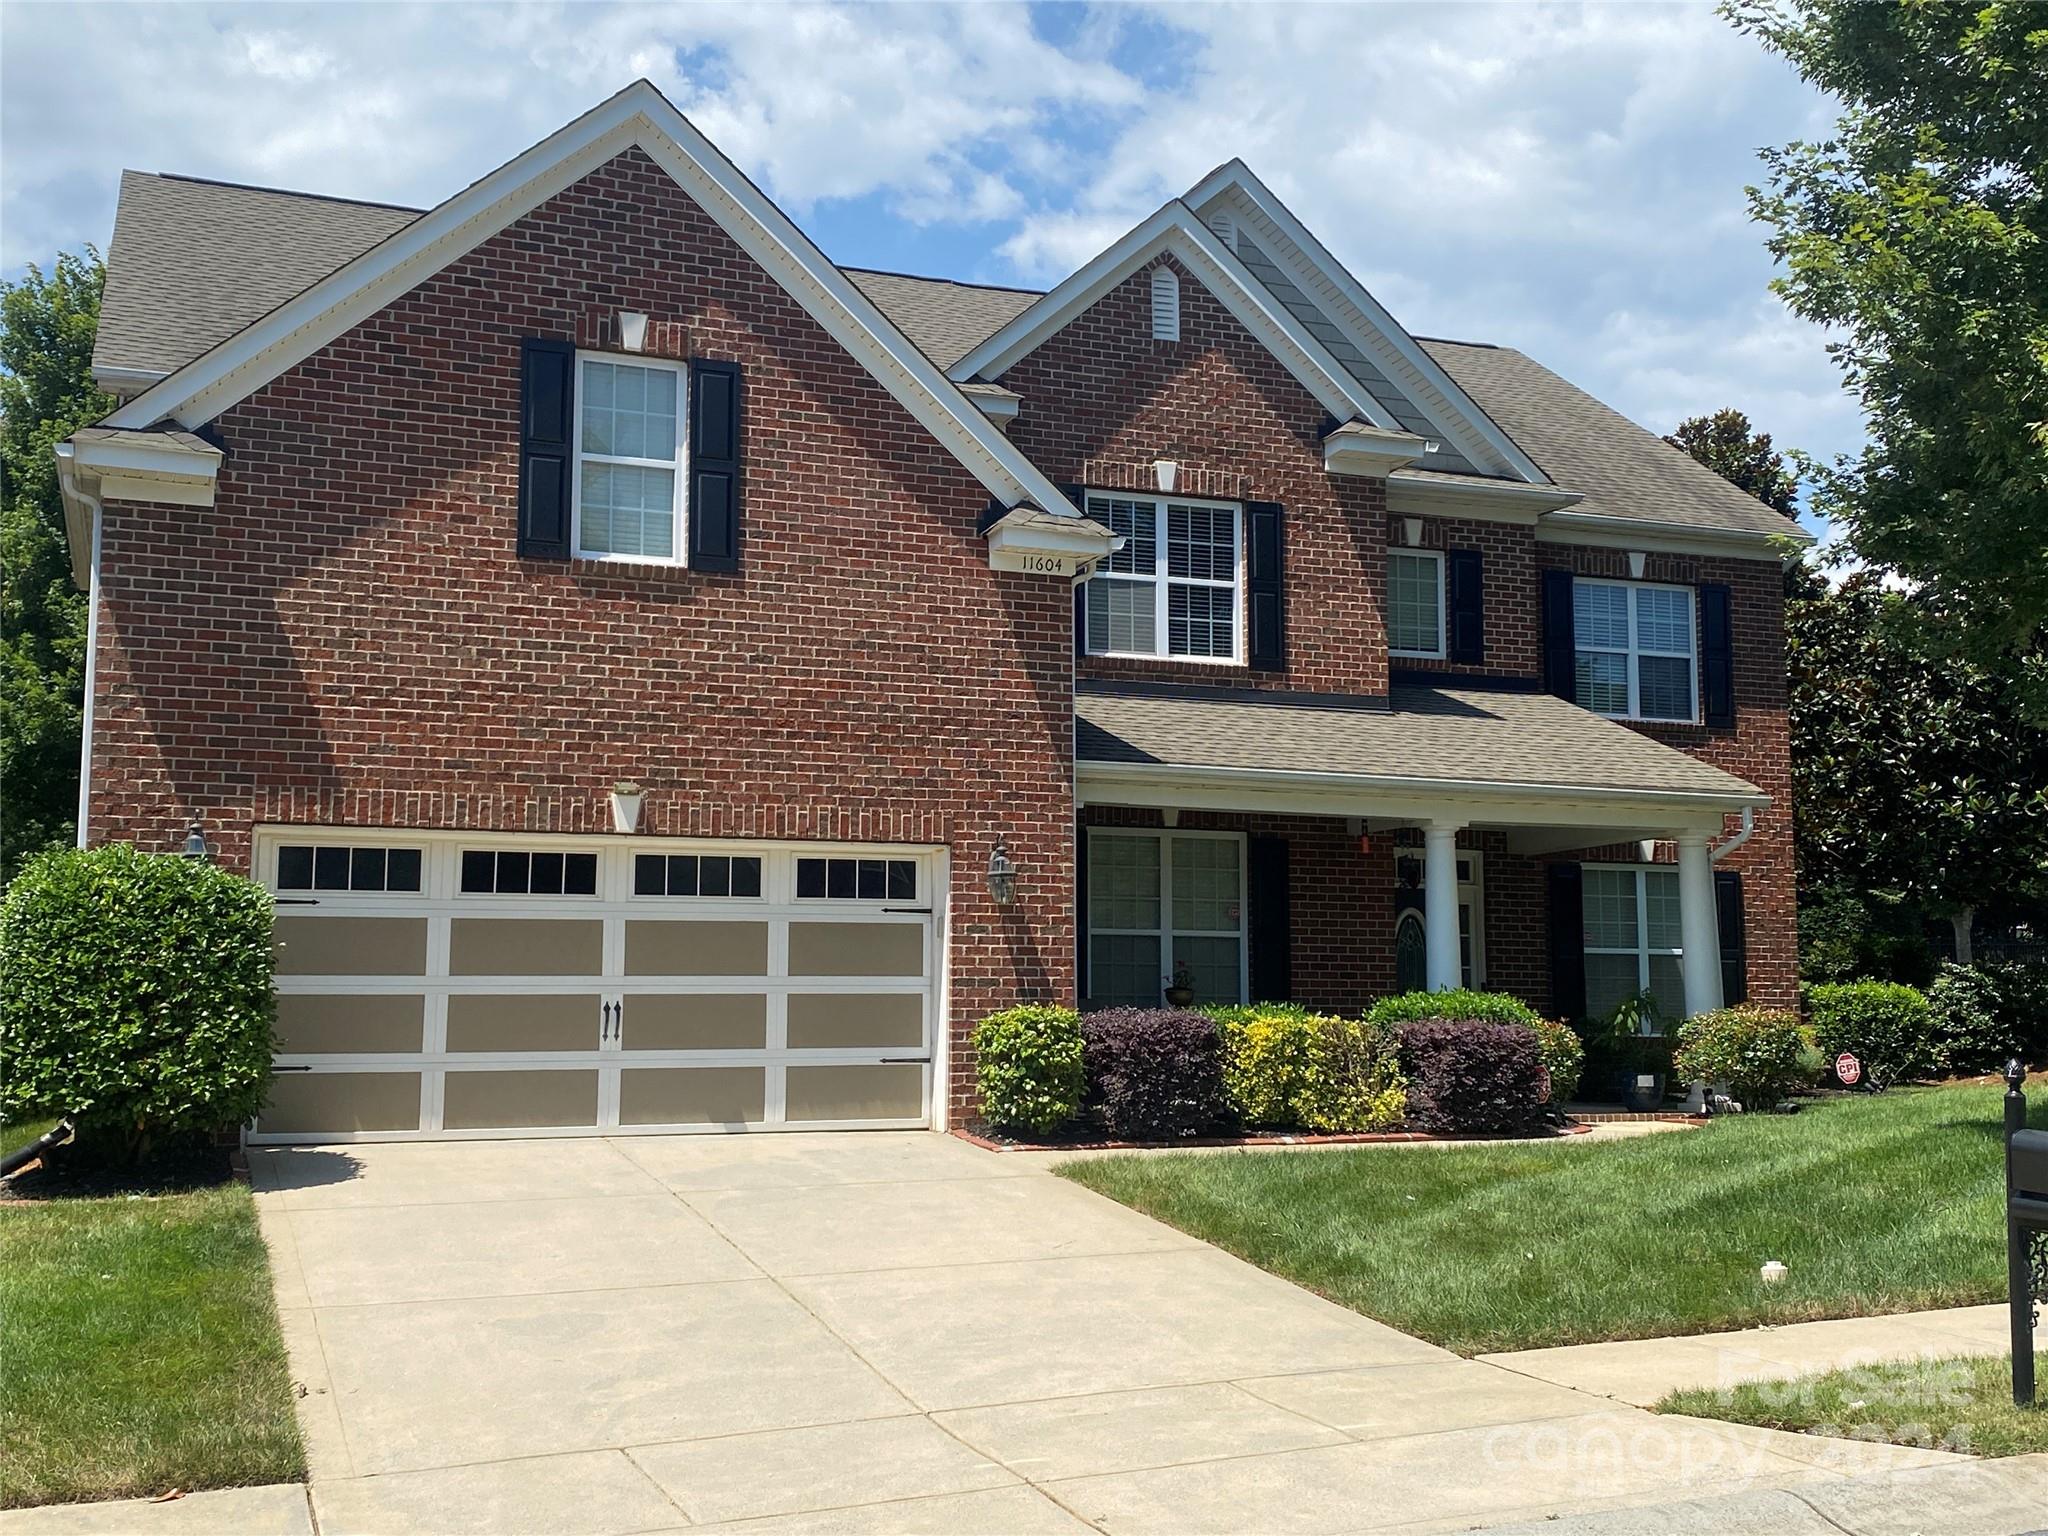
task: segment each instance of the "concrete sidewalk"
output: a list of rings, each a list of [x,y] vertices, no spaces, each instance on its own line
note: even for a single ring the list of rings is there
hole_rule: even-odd
[[[2010,1346],[2008,1311],[2004,1304],[1873,1317],[1840,1319],[1681,1337],[1601,1343],[1484,1355],[1483,1362],[1541,1381],[1643,1407],[1651,1406],[1673,1391],[1696,1388],[1725,1388],[1752,1382],[1868,1366],[1886,1361],[2006,1353]]]

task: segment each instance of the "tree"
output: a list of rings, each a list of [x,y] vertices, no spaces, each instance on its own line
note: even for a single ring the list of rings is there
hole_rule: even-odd
[[[1955,928],[1958,959],[1970,959],[1970,922],[1976,909],[1994,902],[2048,897],[2048,734],[2034,728],[2001,677],[1963,661],[1933,659],[1909,640],[1923,595],[1888,590],[1878,572],[1858,571],[1834,588],[1812,567],[1801,566],[1787,616],[1796,849],[1803,893],[1839,886],[1878,900],[1905,898],[1925,911],[1947,916]]]
[[[0,879],[11,879],[25,855],[74,837],[87,605],[72,583],[52,447],[78,428],[104,416],[116,403],[92,382],[90,364],[105,273],[99,255],[61,254],[49,275],[32,265],[18,282],[0,283],[0,598]]]
[[[1784,455],[1774,448],[1770,434],[1754,432],[1745,412],[1726,407],[1709,415],[1695,416],[1684,421],[1665,439],[1748,494],[1790,519],[1796,519],[1797,478],[1787,466]]]
[[[2025,3],[1931,4],[1905,0],[1726,0],[1723,13],[1844,104],[1833,138],[1763,152],[1770,186],[1749,191],[1753,215],[1773,230],[1768,246],[1786,269],[1774,286],[1796,313],[1836,331],[1830,348],[1866,415],[1866,448],[1810,470],[1814,508],[1843,525],[1857,555],[1912,579],[1923,595],[1910,615],[1922,644],[2022,678],[2036,713],[2048,709],[2048,441],[2048,27],[2039,8]]]

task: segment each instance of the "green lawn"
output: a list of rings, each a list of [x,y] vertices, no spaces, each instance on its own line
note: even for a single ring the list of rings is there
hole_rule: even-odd
[[[2004,1356],[1905,1361],[1794,1379],[1747,1384],[1728,1390],[1704,1389],[1674,1393],[1658,1404],[1658,1410],[1788,1430],[1805,1431],[1993,1456],[2048,1452],[2048,1392],[2037,1392],[2036,1406],[2021,1410],[2012,1403],[2010,1360]],[[2037,1356],[2037,1379],[2048,1380],[2048,1354]]]
[[[181,1193],[0,1204],[0,1497],[0,1508],[302,1479],[303,1457],[264,1249],[248,1189],[232,1184]],[[37,1132],[9,1126],[0,1135],[10,1151]]]
[[[1603,1143],[1564,1139],[1519,1144],[1111,1157],[1062,1164],[1060,1173],[1357,1310],[1466,1354],[1998,1301],[2005,1293],[2000,1089],[1967,1085],[1829,1101],[1794,1115],[1727,1118],[1707,1128]],[[1790,1265],[1789,1279],[1767,1290],[1757,1268],[1771,1258]],[[2048,1126],[2048,1104],[2037,1091],[2033,1124]]]

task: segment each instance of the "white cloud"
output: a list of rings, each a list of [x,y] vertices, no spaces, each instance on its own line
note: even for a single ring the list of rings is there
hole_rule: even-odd
[[[0,268],[108,237],[119,168],[163,169],[422,205],[438,201],[641,74],[654,80],[749,173],[806,222],[848,210],[913,226],[945,273],[1046,281],[1062,275],[1219,163],[1241,155],[1413,330],[1516,344],[1658,431],[1695,412],[1739,404],[1784,444],[1829,453],[1854,445],[1857,424],[1818,338],[1763,292],[1771,267],[1743,206],[1757,146],[1812,133],[1832,116],[1828,104],[1704,5],[1160,5],[1038,17],[1016,5],[854,6],[817,3],[791,6],[544,4],[411,6],[23,5],[0,8]]]

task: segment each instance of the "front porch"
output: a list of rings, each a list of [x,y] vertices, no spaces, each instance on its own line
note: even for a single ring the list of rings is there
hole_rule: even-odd
[[[1551,1016],[1604,1018],[1622,1000],[1647,991],[1669,1019],[1710,1010],[1748,994],[1741,875],[1715,862],[1744,841],[1751,816],[1769,802],[1750,784],[1549,695],[1458,688],[1396,689],[1389,703],[1157,687],[1088,690],[1079,697],[1081,823],[1078,990],[1090,1004],[1157,1004],[1161,988],[1184,966],[1199,1001],[1284,1000],[1350,1013],[1391,992],[1466,986],[1514,993]]]

